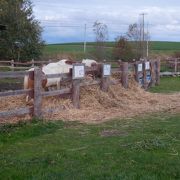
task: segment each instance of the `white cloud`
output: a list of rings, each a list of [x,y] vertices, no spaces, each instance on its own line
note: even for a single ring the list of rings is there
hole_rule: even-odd
[[[83,30],[85,22],[89,28],[87,34],[88,34],[88,38],[92,40],[93,35],[92,28],[93,23],[97,20],[104,23],[108,25],[110,40],[114,40],[115,36],[122,34],[126,32],[129,24],[136,22],[140,19],[139,13],[146,12],[145,21],[149,23],[151,35],[152,40],[168,40],[172,37],[173,41],[176,35],[176,40],[180,41],[180,6],[180,2],[176,0],[166,0],[166,2],[159,0],[144,1],[140,0],[135,2],[131,0],[113,0],[109,1],[103,0],[93,0],[89,1],[75,0],[74,1],[68,0],[64,1],[52,0],[38,1],[34,0],[35,7],[34,8],[34,12],[37,19],[41,20],[43,26],[46,26],[44,34],[45,39],[48,35],[48,41],[50,41],[51,35],[53,40],[53,36],[59,37],[58,40],[67,38],[67,42],[69,37],[70,37],[69,41],[76,39],[83,40],[84,32]],[[68,26],[66,27],[56,27],[52,28],[47,26]],[[81,27],[74,27],[79,26]]]

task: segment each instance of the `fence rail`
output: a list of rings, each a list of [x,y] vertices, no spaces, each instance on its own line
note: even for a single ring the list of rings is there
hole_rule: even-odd
[[[0,68],[9,68],[12,70],[10,71],[22,70],[26,70],[32,67],[39,66],[43,66],[41,65],[47,64],[51,62],[57,62],[58,60],[41,61],[37,61],[33,60],[25,62],[16,62],[13,60],[9,60],[11,61],[0,61]],[[170,76],[179,75],[180,73],[180,58],[169,58],[161,61],[161,75],[164,76]],[[112,64],[113,70],[114,71],[116,71],[121,63],[121,61],[104,61],[100,63],[107,63]],[[129,66],[134,66],[134,62],[130,63],[129,62]]]

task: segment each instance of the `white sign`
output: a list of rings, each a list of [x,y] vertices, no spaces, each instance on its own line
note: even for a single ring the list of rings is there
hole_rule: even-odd
[[[138,64],[138,72],[142,72],[143,68],[142,64]]]
[[[111,65],[109,64],[104,64],[103,67],[103,76],[110,76],[111,74]]]
[[[150,68],[150,63],[149,62],[145,62],[145,70],[149,70]]]
[[[80,79],[84,78],[85,74],[85,70],[84,65],[74,65],[73,68],[73,79]]]

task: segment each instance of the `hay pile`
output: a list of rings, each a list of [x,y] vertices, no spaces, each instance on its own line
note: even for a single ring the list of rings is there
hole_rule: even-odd
[[[81,109],[77,110],[72,107],[71,102],[68,102],[65,109],[54,114],[49,115],[45,115],[45,119],[50,119],[57,120],[61,119],[67,121],[79,121],[89,123],[98,123],[106,121],[112,118],[119,117],[132,117],[137,115],[149,113],[154,112],[165,111],[169,111],[174,110],[172,111],[180,112],[180,93],[172,94],[166,95],[168,94],[162,94],[150,93],[145,91],[141,88],[138,85],[132,78],[129,83],[129,89],[125,89],[120,85],[114,85],[110,86],[109,91],[106,93],[101,91],[98,85],[90,86],[81,88],[80,99],[80,105]]]
[[[111,85],[107,93],[101,91],[98,85],[88,86],[81,88],[80,97],[80,104],[81,110],[74,109],[70,98],[48,97],[43,99],[42,107],[45,109],[50,108],[56,112],[50,111],[47,113],[43,112],[43,118],[49,120],[49,119],[54,120],[75,121],[79,121],[89,123],[98,123],[106,121],[112,118],[121,117],[132,117],[137,115],[149,113],[154,112],[173,111],[180,112],[180,93],[172,94],[162,94],[150,93],[145,91],[141,88],[138,85],[132,78],[129,83],[129,89],[124,89],[120,84],[116,85]],[[25,96],[20,96],[16,97],[0,98],[0,111],[4,111],[26,106],[25,101]],[[10,122],[19,120],[17,117],[13,118],[6,119],[6,121]],[[29,117],[27,116],[23,118],[29,119]],[[3,121],[0,119],[1,123]],[[22,119],[22,117],[19,118]],[[5,121],[5,119],[2,120]]]
[[[25,99],[26,98],[25,95],[21,96],[23,95],[19,95],[17,96],[1,97],[0,98],[0,112],[3,112],[16,110],[20,108],[24,108],[26,106]],[[22,116],[14,117],[0,118],[0,123],[15,123],[22,120],[29,120],[31,119],[30,115],[24,115]]]

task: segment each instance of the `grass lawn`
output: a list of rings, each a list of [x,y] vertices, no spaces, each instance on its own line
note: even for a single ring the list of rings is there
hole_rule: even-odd
[[[156,92],[167,93],[180,92],[180,77],[163,77],[162,79],[161,77],[160,84],[159,86],[156,86],[152,88],[150,88],[150,92]]]
[[[57,179],[131,179],[146,179],[153,180],[180,179],[180,159],[179,155],[180,149],[180,114],[159,113],[146,116],[124,119],[113,119],[112,121],[96,125],[89,125],[76,122],[64,122],[60,121],[52,122],[44,122],[40,120],[34,120],[28,123],[21,123],[14,125],[10,125],[0,126],[0,179]],[[163,88],[168,85],[166,92],[179,91],[178,86],[174,86],[179,79],[169,78],[163,78],[159,87],[150,90],[154,92],[164,92]]]
[[[83,47],[83,43],[75,43],[57,44],[52,44],[46,45],[43,51],[43,57],[52,57],[62,53],[66,53],[76,57],[79,58],[88,57],[86,58],[91,58],[93,49],[93,47],[95,43],[91,42],[87,42],[87,52],[85,55],[83,52],[84,48]],[[175,52],[180,51],[180,42],[171,42],[155,41],[151,41],[149,45],[149,51],[151,55],[158,54],[156,55],[163,54],[170,55],[174,53]],[[107,42],[105,46],[106,46],[106,58],[110,60],[111,58],[112,60],[112,51],[115,44],[114,42]]]
[[[179,157],[180,145],[180,138],[179,134],[180,124],[180,115],[160,115],[156,114],[148,117],[121,120],[117,119],[110,122],[98,125],[88,125],[68,122],[64,123],[60,121],[47,123],[37,122],[26,124],[21,124],[14,126],[7,126],[1,127],[0,142],[0,171],[1,179],[163,179],[180,179],[180,161]]]

